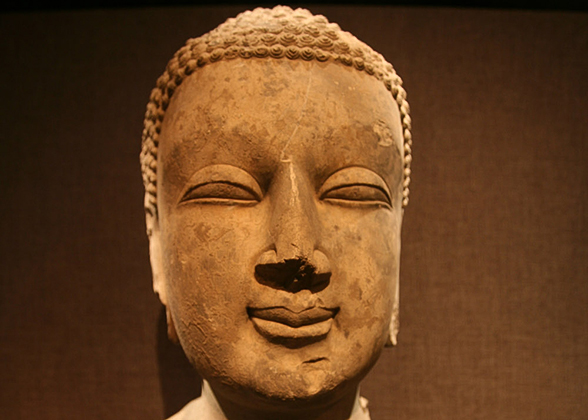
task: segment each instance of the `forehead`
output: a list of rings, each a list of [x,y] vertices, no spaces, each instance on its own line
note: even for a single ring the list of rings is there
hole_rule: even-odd
[[[234,165],[250,172],[262,184],[269,180],[281,161],[290,160],[305,168],[313,178],[320,182],[337,170],[349,166],[362,166],[377,172],[390,184],[399,183],[402,164],[402,132],[398,108],[390,93],[376,78],[340,64],[283,60],[263,59],[238,60],[223,61],[203,67],[187,78],[174,94],[163,123],[159,148],[159,175],[181,181],[205,166],[218,163]]]

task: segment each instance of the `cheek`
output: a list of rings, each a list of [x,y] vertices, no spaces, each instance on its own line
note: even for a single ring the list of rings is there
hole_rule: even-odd
[[[341,318],[355,324],[350,328],[368,329],[370,335],[381,335],[387,330],[398,277],[398,269],[400,249],[399,243],[400,227],[398,214],[385,210],[376,210],[347,220],[351,221],[344,224],[331,223],[325,238],[325,244],[328,248],[333,268],[333,281],[344,301],[342,308]]]
[[[251,250],[256,247],[244,247],[244,243],[250,243],[254,238],[254,224],[233,208],[226,208],[221,212],[216,209],[205,208],[179,212],[167,218],[167,223],[162,230],[163,235],[164,271],[167,281],[169,306],[183,346],[201,346],[201,342],[224,340],[228,342],[238,335],[232,331],[247,319],[244,301],[253,275],[253,256]]]

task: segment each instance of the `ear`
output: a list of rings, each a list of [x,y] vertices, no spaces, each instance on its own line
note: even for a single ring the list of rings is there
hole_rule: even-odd
[[[400,282],[399,273],[398,271],[396,278],[396,284],[395,293],[393,299],[391,317],[388,335],[385,345],[387,347],[392,347],[397,345],[397,338],[399,331],[399,286]],[[399,227],[401,227],[404,213],[404,208],[402,208],[400,215],[400,222]],[[399,253],[401,247],[399,242],[398,247]],[[400,233],[399,231],[398,241],[400,241]]]
[[[397,281],[396,288],[395,296],[394,298],[389,329],[389,332],[387,340],[385,344],[386,347],[392,347],[397,345],[397,338],[399,330],[399,281]]]
[[[166,311],[167,327],[168,336],[171,341],[177,344],[179,341],[169,306],[167,292],[167,280],[164,273],[163,266],[163,256],[161,242],[160,230],[157,216],[147,210],[146,215],[147,234],[149,239],[150,260],[152,271],[154,292],[157,294],[161,302],[165,307]]]
[[[162,303],[167,307],[167,301],[166,284],[163,272],[163,258],[161,249],[160,230],[157,216],[148,211],[147,210],[146,215],[147,234],[149,241],[150,261],[152,270],[153,282],[153,288]]]

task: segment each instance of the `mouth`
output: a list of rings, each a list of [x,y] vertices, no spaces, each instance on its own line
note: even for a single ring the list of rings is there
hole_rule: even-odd
[[[270,341],[289,346],[299,346],[309,344],[325,338],[331,329],[335,317],[339,308],[330,308],[314,307],[306,308],[301,311],[295,311],[286,307],[278,306],[280,307],[257,308],[247,307],[248,315],[256,329],[261,335]]]

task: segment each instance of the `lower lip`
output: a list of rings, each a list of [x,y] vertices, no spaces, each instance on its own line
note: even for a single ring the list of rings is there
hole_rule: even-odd
[[[333,323],[333,317],[323,321],[298,327],[292,327],[282,323],[255,317],[251,317],[252,322],[259,333],[263,336],[271,340],[299,340],[313,339],[317,340],[325,337],[329,332]]]

